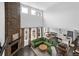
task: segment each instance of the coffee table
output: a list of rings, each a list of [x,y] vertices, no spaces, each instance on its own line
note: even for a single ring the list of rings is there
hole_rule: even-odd
[[[44,52],[40,51],[38,47],[36,48],[31,47],[34,53],[38,56],[51,56],[47,53],[49,52]]]
[[[42,44],[40,45],[39,45],[38,49],[39,47],[40,51],[45,52],[46,51],[47,53],[47,45],[43,44]]]

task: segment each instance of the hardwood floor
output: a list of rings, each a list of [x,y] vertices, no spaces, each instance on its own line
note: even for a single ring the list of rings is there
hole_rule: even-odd
[[[36,55],[30,47],[27,46],[23,48],[18,51],[14,56],[36,56]],[[73,49],[71,48],[67,56],[76,56],[74,55],[73,54]],[[60,56],[62,55],[57,55]]]
[[[37,56],[35,54],[30,47],[25,47],[21,49],[13,56]]]

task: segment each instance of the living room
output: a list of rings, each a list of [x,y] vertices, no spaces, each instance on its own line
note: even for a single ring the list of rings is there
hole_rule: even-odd
[[[0,42],[1,50],[1,55],[10,56],[21,56],[19,55],[24,56],[79,56],[79,48],[78,44],[79,40],[79,30],[78,25],[79,25],[78,21],[79,17],[78,14],[79,16],[79,2],[0,2],[0,17],[1,15],[0,19],[2,22],[0,24],[0,28],[1,26],[0,31],[1,31],[0,36],[0,40],[1,44]],[[33,52],[30,52],[31,51]]]

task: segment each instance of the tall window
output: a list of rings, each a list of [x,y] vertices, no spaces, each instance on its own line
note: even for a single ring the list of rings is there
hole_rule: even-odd
[[[42,12],[37,12],[37,16],[42,16]]]
[[[31,15],[36,15],[36,10],[32,9],[31,10]]]
[[[42,13],[42,11],[40,10],[35,9],[37,8],[30,8],[28,5],[27,7],[23,6],[21,8],[21,12],[25,14],[28,14],[38,16],[43,16]]]
[[[22,9],[22,13],[28,14],[28,8],[26,7],[22,7],[21,11]]]

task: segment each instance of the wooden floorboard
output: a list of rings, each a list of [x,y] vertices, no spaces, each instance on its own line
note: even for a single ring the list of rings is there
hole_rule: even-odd
[[[36,56],[36,55],[30,47],[25,47],[21,49],[13,56]]]

